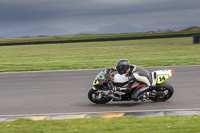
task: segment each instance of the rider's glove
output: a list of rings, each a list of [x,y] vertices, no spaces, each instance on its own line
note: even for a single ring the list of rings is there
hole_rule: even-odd
[[[111,67],[113,68],[108,68],[105,70],[109,73],[115,71],[117,71],[115,67]]]
[[[107,68],[106,70],[109,74],[112,69],[111,68]]]
[[[110,68],[114,71],[117,71],[116,67],[114,67]]]

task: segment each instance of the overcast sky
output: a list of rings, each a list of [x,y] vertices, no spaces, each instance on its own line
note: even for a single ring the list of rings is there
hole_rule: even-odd
[[[122,23],[137,27],[156,27],[162,26],[170,29],[171,28],[181,26],[191,25],[191,26],[200,24],[200,0],[0,0],[0,34],[24,30],[42,26],[47,26],[53,28],[60,28],[65,29],[73,33],[85,31],[97,31],[100,27],[120,23]]]

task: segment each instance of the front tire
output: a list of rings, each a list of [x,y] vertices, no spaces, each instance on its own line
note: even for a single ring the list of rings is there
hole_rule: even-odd
[[[171,98],[174,92],[174,90],[171,84],[167,82],[164,82],[164,83],[157,85],[156,86],[152,88],[152,94],[151,92],[152,96],[150,97],[149,97],[152,101],[157,102],[162,102],[166,101]]]
[[[105,104],[111,100],[113,98],[107,97],[105,97],[105,96],[101,94],[102,93],[97,90],[95,90],[91,88],[88,93],[88,97],[91,102],[98,104]]]

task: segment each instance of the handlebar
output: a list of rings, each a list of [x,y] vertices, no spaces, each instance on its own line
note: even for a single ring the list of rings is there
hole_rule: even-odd
[[[109,72],[109,74],[115,71],[117,71],[115,67],[111,67],[113,68],[107,68],[106,70],[108,74]]]

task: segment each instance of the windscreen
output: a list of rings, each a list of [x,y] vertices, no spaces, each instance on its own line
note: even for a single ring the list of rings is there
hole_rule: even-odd
[[[105,71],[101,71],[97,76],[98,79],[105,80],[110,80],[111,78],[109,74]]]

